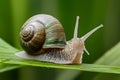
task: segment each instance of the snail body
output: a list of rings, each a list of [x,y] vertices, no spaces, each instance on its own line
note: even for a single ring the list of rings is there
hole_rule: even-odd
[[[89,54],[86,48],[85,47],[84,43],[85,41],[90,35],[103,26],[104,25],[101,25],[95,28],[83,36],[84,37],[78,38],[77,35],[78,25],[79,17],[77,16],[75,29],[74,31],[74,35],[72,39],[68,41],[66,41],[64,30],[61,24],[57,19],[52,16],[45,14],[39,14],[32,17],[26,21],[21,29],[20,34],[20,41],[22,46],[24,50],[25,51],[17,52],[15,55],[22,58],[34,60],[43,61],[51,62],[61,64],[78,64],[82,63],[82,59],[83,51],[84,51]]]

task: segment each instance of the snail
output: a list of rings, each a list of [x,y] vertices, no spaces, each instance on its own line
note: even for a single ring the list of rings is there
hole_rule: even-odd
[[[24,59],[36,60],[41,61],[50,62],[60,64],[81,64],[82,62],[82,57],[84,50],[88,55],[89,53],[85,47],[84,43],[87,38],[93,33],[100,28],[104,26],[102,24],[92,30],[83,36],[84,37],[78,38],[77,36],[78,30],[79,16],[77,16],[76,21],[73,38],[71,40],[67,41],[66,40],[65,34],[62,25],[57,19],[50,15],[44,14],[40,14],[36,15],[27,20],[22,27],[20,33],[20,42],[24,51],[19,52],[15,53],[15,55]]]

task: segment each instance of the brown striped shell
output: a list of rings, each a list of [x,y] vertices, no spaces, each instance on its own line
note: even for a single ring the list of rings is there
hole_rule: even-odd
[[[45,14],[39,14],[37,15],[36,15],[27,20],[22,27],[20,33],[20,41],[22,46],[27,53],[30,54],[35,55],[33,54],[38,54],[39,51],[43,48],[64,48],[64,47],[66,44],[66,40],[64,30],[61,24],[57,19],[52,16]]]

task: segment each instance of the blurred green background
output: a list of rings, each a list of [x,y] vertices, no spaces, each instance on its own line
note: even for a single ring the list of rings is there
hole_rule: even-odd
[[[101,24],[105,25],[104,26],[103,28],[99,30],[90,37],[86,42],[86,47],[90,53],[89,57],[85,54],[84,53],[83,59],[83,63],[93,63],[98,59],[108,50],[117,43],[119,42],[120,38],[120,11],[120,0],[50,0],[4,0],[0,0],[0,37],[2,38],[10,44],[17,48],[21,49],[22,50],[19,43],[19,32],[21,27],[26,20],[30,17],[37,14],[48,14],[53,16],[57,18],[62,24],[64,28],[67,40],[71,39],[73,35],[73,31],[75,24],[76,16],[80,16],[79,33],[78,32],[79,37],[80,37],[92,29]],[[96,78],[97,73],[86,72],[82,72],[74,70],[66,70],[54,69],[44,68],[28,67],[24,67],[19,69],[13,70],[8,72],[0,73],[0,80],[79,80],[92,80]],[[120,79],[120,76],[116,75],[113,76],[115,76]]]

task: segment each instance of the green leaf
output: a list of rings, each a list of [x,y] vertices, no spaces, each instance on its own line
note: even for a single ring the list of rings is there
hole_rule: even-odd
[[[120,55],[120,41],[118,44],[107,52],[105,53],[107,54],[105,54],[99,59],[94,63],[97,64],[101,64],[104,65],[102,64],[107,65],[111,65],[120,66],[120,57],[119,59]],[[110,80],[114,80],[112,79],[119,80],[120,80],[120,75],[106,74],[99,74],[95,76],[94,79],[95,80],[108,80],[106,79]],[[112,77],[112,78],[111,79],[111,77]]]
[[[1,39],[0,40],[0,54],[1,52],[5,53],[3,52],[8,53],[13,53],[18,51],[20,51],[11,46],[7,43]]]
[[[33,60],[28,60],[20,58],[16,56],[15,57],[15,52],[18,52],[18,50],[12,47],[5,42],[1,39],[0,40],[0,60],[1,62],[7,64],[5,63],[10,64],[16,64],[30,66],[43,67],[52,68],[67,69],[71,69],[84,71],[97,72],[109,73],[113,73],[120,74],[120,67],[112,66],[103,65],[89,64],[72,65],[63,65],[51,63],[46,62],[42,62]]]
[[[96,64],[109,65],[111,65],[120,66],[120,61],[119,63],[120,59],[119,57],[120,55],[120,41],[117,45],[108,51],[99,59],[94,63]]]
[[[12,56],[10,57],[6,57],[6,61],[5,59],[4,63],[15,64],[19,64],[29,66],[43,67],[52,68],[67,69],[71,69],[85,71],[98,72],[111,73],[115,73],[120,74],[120,67],[110,66],[102,65],[88,64],[74,65],[64,65],[56,64],[45,62],[36,61],[32,60],[28,60],[17,58],[16,56]]]
[[[0,39],[0,53],[6,54],[6,53],[15,53],[16,51],[19,51],[11,46],[2,40],[2,39]],[[8,71],[13,69],[15,69],[20,67],[20,65],[4,64],[3,63],[5,59],[4,58],[2,59],[0,58],[0,74],[2,72]],[[5,57],[3,56],[3,57]],[[9,55],[9,54],[8,54]],[[7,56],[7,55],[6,55]]]
[[[21,67],[19,65],[15,65],[5,64],[0,63],[0,73],[3,72],[7,71]]]

